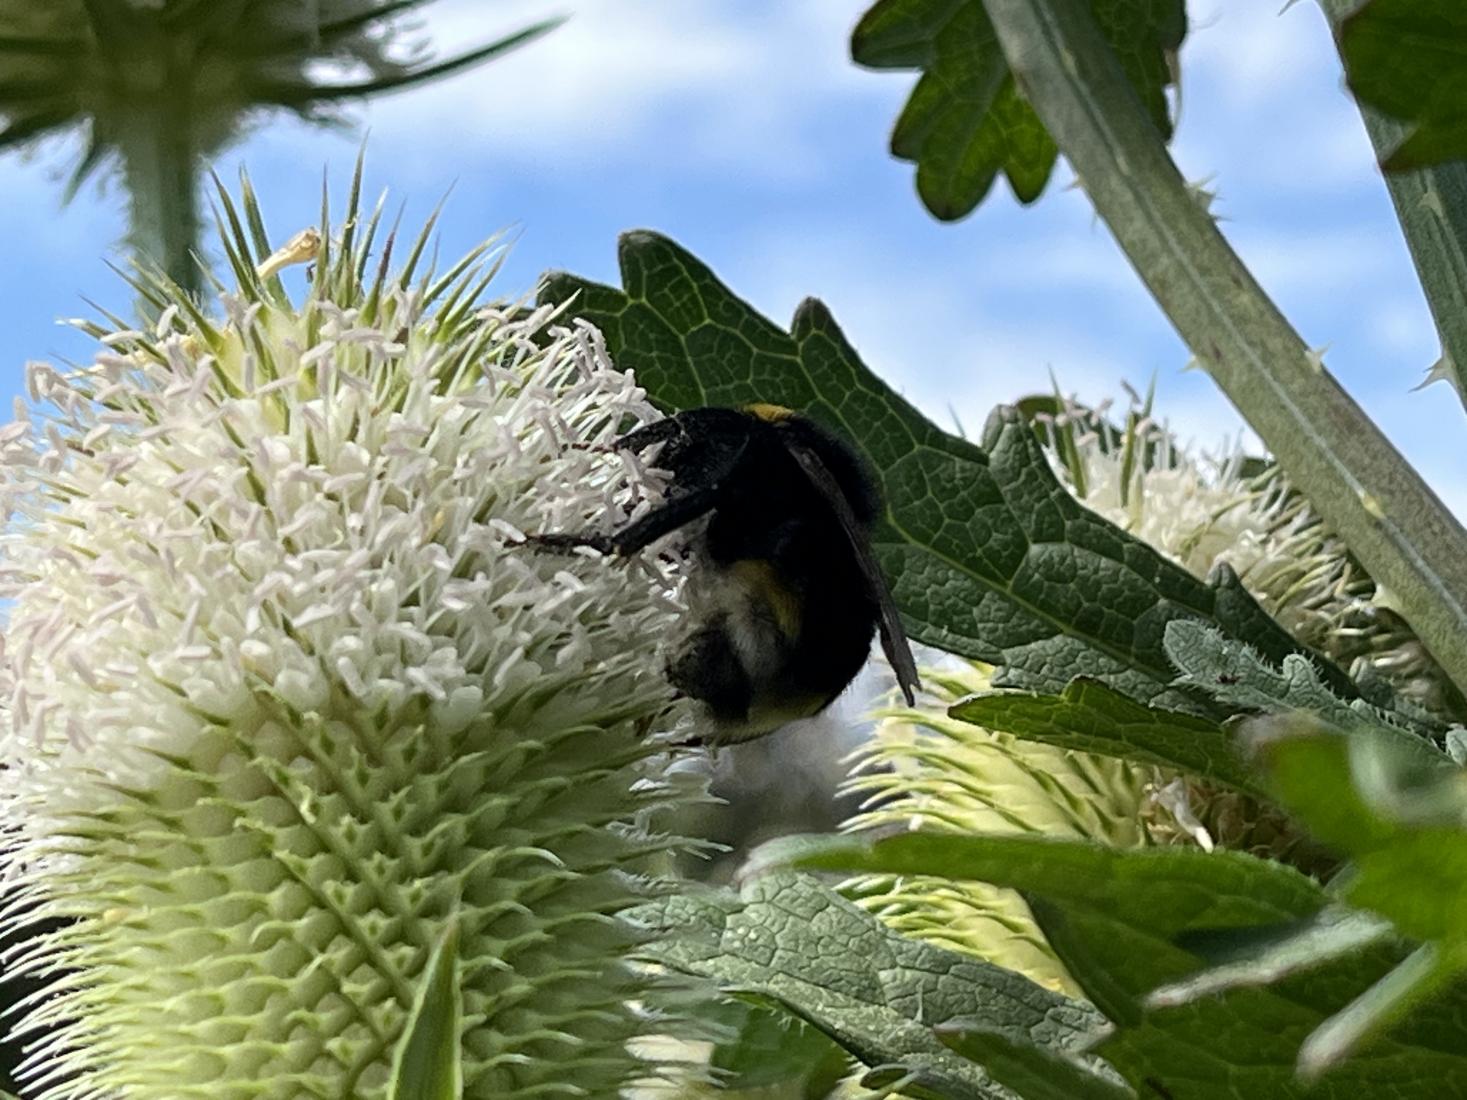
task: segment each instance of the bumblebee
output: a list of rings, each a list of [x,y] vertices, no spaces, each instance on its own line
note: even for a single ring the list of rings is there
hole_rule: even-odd
[[[737,408],[695,408],[646,425],[614,441],[611,449],[639,453],[661,444],[649,464],[671,475],[665,497],[655,509],[609,534],[587,532],[538,535],[534,541],[547,548],[591,547],[606,555],[630,556],[672,532],[686,529],[691,627],[668,659],[666,674],[674,689],[706,707],[715,744],[749,740],[826,709],[864,666],[876,631],[909,705],[918,682],[914,661],[889,590],[871,548],[871,531],[881,505],[874,475],[851,446],[810,419],[778,405],[756,404]]]

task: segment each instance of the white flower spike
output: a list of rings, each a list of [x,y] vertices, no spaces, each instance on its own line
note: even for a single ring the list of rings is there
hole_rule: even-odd
[[[271,259],[247,188],[244,219],[224,196],[225,248],[240,284],[216,321],[158,277],[137,283],[158,314],[146,331],[92,329],[104,345],[93,366],[69,374],[38,364],[29,373],[32,401],[0,435],[6,527],[0,545],[0,596],[11,602],[0,667],[0,797],[7,930],[51,922],[4,961],[8,972],[46,976],[51,992],[25,1006],[18,1028],[32,1038],[27,1095],[45,1098],[387,1097],[395,1052],[435,947],[455,928],[465,1097],[608,1096],[649,1069],[626,1050],[647,980],[624,961],[633,935],[614,918],[656,888],[647,861],[677,842],[655,829],[654,812],[687,796],[659,776],[655,728],[670,702],[654,653],[678,613],[669,582],[644,562],[629,568],[527,549],[520,533],[625,519],[640,471],[588,447],[656,414],[630,377],[612,369],[598,333],[539,309],[478,306],[486,248],[442,276],[417,274],[428,230],[396,274],[372,273],[376,220],[351,209],[337,239],[300,238]],[[277,272],[310,260],[303,300],[294,305]]]

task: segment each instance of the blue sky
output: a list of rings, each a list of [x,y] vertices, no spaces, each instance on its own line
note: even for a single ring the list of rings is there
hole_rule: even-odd
[[[1061,166],[1039,204],[1020,209],[1001,183],[978,213],[953,226],[930,220],[915,199],[911,166],[888,157],[885,141],[914,76],[857,71],[847,60],[847,38],[865,0],[569,0],[564,4],[439,0],[428,22],[443,45],[475,43],[554,12],[571,11],[570,23],[515,55],[469,74],[356,111],[370,135],[368,183],[407,203],[409,226],[453,187],[443,225],[443,251],[453,254],[506,227],[518,237],[499,290],[514,296],[550,267],[614,282],[617,233],[650,226],[678,238],[764,313],[783,321],[807,294],[825,299],[867,362],[936,419],[978,427],[992,405],[1049,386],[1049,372],[1087,401],[1120,396],[1123,381],[1142,387],[1156,375],[1160,413],[1198,446],[1216,449],[1237,438],[1242,422],[1203,374],[1182,371],[1189,357]],[[1462,408],[1445,386],[1410,392],[1438,352],[1429,316],[1354,108],[1345,94],[1322,15],[1307,1],[1279,13],[1280,0],[1194,0],[1183,66],[1182,118],[1174,151],[1190,179],[1211,178],[1226,233],[1309,342],[1330,347],[1325,361],[1458,513],[1467,516],[1467,477],[1458,454]],[[77,150],[57,141],[25,159],[0,159],[0,238],[6,249],[0,272],[0,389],[18,395],[26,360],[85,356],[87,342],[54,322],[88,312],[83,297],[122,310],[129,295],[105,265],[123,231],[121,189],[91,187],[62,208],[59,185]],[[247,164],[280,240],[312,222],[323,168],[344,186],[357,142],[277,117],[221,159],[226,177]]]

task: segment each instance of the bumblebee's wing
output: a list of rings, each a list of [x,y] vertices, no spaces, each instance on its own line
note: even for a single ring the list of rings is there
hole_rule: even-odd
[[[796,442],[786,441],[785,445],[807,476],[832,506],[849,540],[861,569],[877,601],[879,613],[879,626],[883,650],[894,672],[907,704],[915,705],[915,691],[920,685],[917,668],[894,601],[878,562],[843,491],[824,463],[813,450]]]

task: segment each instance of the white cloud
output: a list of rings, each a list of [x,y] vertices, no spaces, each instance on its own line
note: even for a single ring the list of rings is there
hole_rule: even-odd
[[[1400,272],[1404,246],[1398,236],[1390,236],[1387,225],[1342,226],[1334,222],[1321,228],[1301,228],[1284,223],[1261,224],[1240,225],[1234,232],[1223,226],[1237,251],[1266,290],[1275,295],[1304,293],[1322,295],[1342,290],[1355,292],[1353,298],[1362,299],[1388,278]]]
[[[733,164],[744,174],[787,176],[809,172],[823,112],[833,103],[875,97],[897,104],[904,94],[902,81],[859,72],[847,58],[849,31],[866,6],[863,0],[827,0],[751,5],[744,0],[709,0],[693,4],[646,0],[576,0],[570,20],[549,35],[482,68],[370,106],[371,129],[387,144],[439,155],[471,144],[510,161],[546,159],[594,167],[649,158],[725,173]],[[497,4],[489,21],[479,0],[448,0],[429,9],[424,22],[441,54],[472,46],[554,14],[554,8],[524,0]]]
[[[1281,0],[1193,0],[1189,5],[1189,36],[1183,48],[1184,72],[1193,68],[1208,85],[1208,92],[1227,101],[1233,110],[1275,106],[1278,98],[1319,86],[1324,80],[1338,80],[1338,66],[1322,17],[1311,19],[1312,4],[1299,4],[1281,12]]]
[[[1366,332],[1374,349],[1399,363],[1418,363],[1422,376],[1439,355],[1440,347],[1432,319],[1424,299],[1420,293],[1406,293],[1374,301],[1365,306]]]
[[[1280,12],[1281,0],[1194,0],[1189,6],[1191,29],[1182,51],[1183,91],[1182,119],[1173,153],[1191,177],[1220,172],[1223,193],[1243,187],[1312,195],[1344,188],[1378,185],[1372,150],[1355,107],[1342,86],[1342,71],[1326,21],[1315,3],[1297,3]]]

